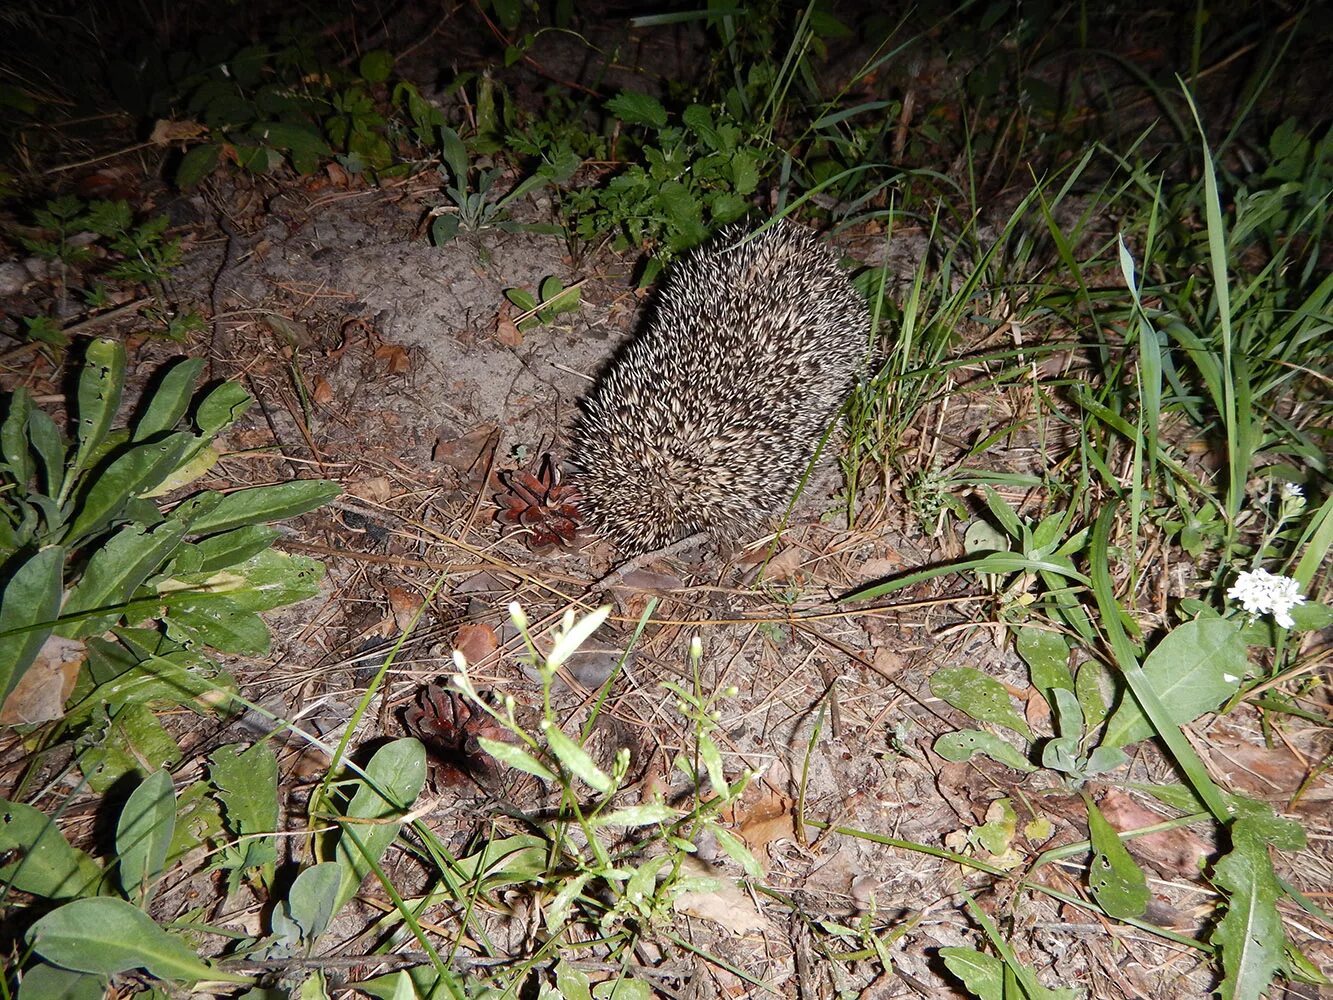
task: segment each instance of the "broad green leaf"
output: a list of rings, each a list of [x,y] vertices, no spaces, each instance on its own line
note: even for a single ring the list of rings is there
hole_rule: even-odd
[[[18,1000],[104,1000],[109,980],[103,976],[79,972],[40,962],[25,970],[18,992]]]
[[[937,739],[933,748],[935,752],[945,759],[955,763],[968,761],[977,753],[983,754],[1011,767],[1027,772],[1037,770],[1017,748],[992,733],[974,730],[963,730],[943,735]]]
[[[1198,619],[1180,625],[1163,638],[1142,663],[1142,671],[1175,725],[1184,725],[1213,709],[1237,690],[1248,668],[1247,653],[1235,622],[1222,619]],[[1103,743],[1109,746],[1123,746],[1151,736],[1153,728],[1130,693],[1126,691],[1108,724]]]
[[[1224,978],[1218,990],[1223,1000],[1256,1000],[1268,990],[1276,973],[1283,965],[1286,936],[1276,903],[1283,893],[1275,875],[1266,839],[1254,830],[1247,819],[1238,819],[1232,825],[1232,851],[1217,861],[1212,880],[1227,896],[1226,913],[1213,931],[1212,942],[1220,949]]]
[[[1134,861],[1115,830],[1089,798],[1087,802],[1090,837],[1093,853],[1088,875],[1089,888],[1098,904],[1107,915],[1117,919],[1137,918],[1143,914],[1151,897],[1144,874]]]
[[[267,743],[257,743],[242,751],[235,745],[222,746],[210,756],[209,776],[223,805],[229,830],[238,837],[277,831],[279,811],[277,795],[278,777],[276,757]]]
[[[565,960],[558,961],[554,971],[555,987],[561,1000],[592,1000],[590,980],[586,973],[569,965]]]
[[[133,430],[132,440],[137,443],[158,435],[174,431],[185,414],[192,397],[194,384],[205,363],[202,359],[183,359],[165,371],[149,399]]]
[[[27,557],[0,590],[0,705],[8,697],[35,659],[54,627],[60,608],[65,552],[62,546],[48,546]]]
[[[70,474],[75,477],[86,469],[94,451],[103,441],[119,409],[126,366],[126,358],[123,346],[119,341],[108,338],[98,338],[88,342],[84,363],[80,375],[77,391],[76,433],[77,449]]]
[[[482,750],[503,764],[515,768],[549,782],[554,782],[558,779],[553,772],[517,745],[480,736],[478,740]]]
[[[341,873],[340,865],[335,862],[324,862],[304,869],[293,882],[286,898],[280,904],[274,918],[274,932],[280,937],[292,935],[308,946],[313,945],[327,929],[336,911],[337,894]]]
[[[1007,689],[997,680],[971,667],[946,667],[936,671],[930,679],[929,685],[932,693],[975,720],[995,723],[1018,733],[1027,739],[1032,739],[1032,732],[1012,704]]]
[[[198,534],[213,534],[248,525],[287,519],[320,507],[341,493],[341,487],[335,482],[324,480],[296,480],[290,482],[244,489],[227,494],[214,510],[198,518],[191,526],[191,532]]]
[[[40,463],[44,493],[54,499],[61,492],[67,474],[66,463],[67,450],[63,437],[51,417],[42,410],[32,409],[28,418],[28,434],[32,449],[36,454]]]
[[[1074,691],[1074,680],[1068,666],[1069,645],[1060,633],[1025,625],[1017,631],[1016,646],[1018,653],[1028,665],[1031,683],[1049,703],[1053,700],[1052,690],[1058,688]]]
[[[0,885],[47,899],[65,899],[90,894],[96,890],[102,878],[102,870],[86,853],[71,846],[51,818],[39,810],[25,804],[0,800],[0,856],[15,857],[13,861],[0,867]]]
[[[457,133],[450,126],[441,126],[438,130],[441,152],[441,158],[449,172],[450,178],[460,190],[465,189],[468,178],[469,161],[465,145]],[[458,216],[452,216],[457,226]],[[448,217],[442,215],[437,220]]]
[[[189,190],[214,171],[218,165],[223,144],[210,142],[191,147],[182,158],[176,173],[176,184],[183,190]]]
[[[705,732],[700,732],[697,742],[699,755],[704,764],[714,793],[723,795],[728,786],[725,775],[721,754],[714,740]]]
[[[613,779],[596,765],[589,754],[558,727],[544,719],[541,724],[541,728],[554,755],[567,770],[598,792],[607,793],[613,788]]]
[[[341,869],[335,912],[354,895],[364,878],[398,836],[401,816],[408,811],[423,788],[426,776],[426,761],[424,746],[417,739],[399,739],[380,748],[365,767],[366,778],[359,780],[357,790],[349,804],[341,835],[337,841],[336,857]],[[355,820],[366,820],[374,822],[359,823]]]
[[[197,439],[187,432],[178,432],[160,440],[136,445],[114,460],[83,488],[73,512],[73,518],[63,538],[70,544],[75,544],[102,528],[122,511],[130,499],[141,496],[154,488],[179,466]]]
[[[194,482],[208,473],[216,464],[220,457],[219,453],[210,445],[203,445],[196,448],[188,449],[182,457],[181,463],[156,486],[143,492],[140,496],[150,499],[167,495]],[[196,443],[202,442],[204,438],[197,438]]]
[[[654,992],[644,981],[625,978],[619,978],[598,983],[593,989],[592,993],[594,1000],[653,1000]]]
[[[119,818],[116,836],[116,846],[120,859],[119,872],[120,884],[127,894],[146,907],[151,898],[152,885],[162,872],[174,831],[176,816],[176,798],[171,775],[164,770],[155,772],[138,785],[128,798]]]
[[[35,951],[49,962],[81,972],[110,975],[141,968],[157,978],[174,981],[220,980],[230,982],[250,982],[247,977],[227,974],[202,961],[181,939],[170,934],[140,910],[125,901],[108,897],[74,900],[39,919],[28,931],[25,938]]]
[[[762,867],[752,853],[740,838],[718,824],[710,824],[709,828],[714,835],[723,851],[735,861],[740,864],[747,874],[756,879],[762,879],[765,875]]]
[[[267,655],[270,647],[270,634],[267,626],[257,613],[239,607],[224,595],[182,593],[173,594],[163,602],[166,610],[161,619],[170,637],[188,646],[202,644],[226,653],[255,656]]]
[[[168,521],[148,531],[138,524],[127,525],[115,533],[106,544],[95,550],[80,580],[69,593],[62,610],[62,618],[67,619],[56,629],[59,634],[74,638],[99,634],[117,622],[123,613],[122,607],[149,576],[160,569],[183,542],[185,525]],[[105,614],[74,620],[74,616],[99,609],[109,609]]]
[[[395,60],[391,53],[383,49],[377,49],[366,53],[360,61],[359,68],[360,75],[367,81],[373,83],[381,83],[387,80],[393,68]]]
[[[35,469],[28,445],[28,421],[31,410],[31,396],[25,387],[19,386],[8,399],[8,409],[4,420],[0,427],[0,456],[10,468],[13,477],[21,491],[27,486],[35,473]]]
[[[201,435],[209,439],[228,427],[246,411],[253,401],[251,396],[239,383],[232,381],[224,381],[209,392],[199,404],[193,417]]]
[[[591,877],[591,873],[581,873],[568,879],[556,895],[544,908],[545,927],[552,934],[556,934],[562,929],[568,915],[569,910]]]
[[[657,129],[665,128],[668,121],[667,113],[660,101],[646,93],[630,90],[624,90],[606,102],[606,109],[627,124],[636,125],[644,125]]]
[[[79,766],[86,776],[89,784],[95,791],[106,791],[130,774],[141,774],[177,763],[181,758],[180,748],[166,732],[156,715],[145,704],[131,703],[121,707],[107,724],[105,732],[96,745],[87,748],[78,757]]]

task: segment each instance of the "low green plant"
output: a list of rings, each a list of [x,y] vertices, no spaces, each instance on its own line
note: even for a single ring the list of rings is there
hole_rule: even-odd
[[[72,280],[80,281],[78,289],[89,311],[106,307],[111,285],[121,288],[148,288],[156,303],[145,312],[167,339],[183,340],[190,331],[201,328],[202,322],[195,312],[174,313],[166,290],[169,277],[182,259],[181,239],[167,237],[168,217],[162,214],[139,222],[125,200],[85,202],[73,195],[63,195],[51,200],[33,214],[41,235],[20,235],[20,243],[31,253],[56,265],[54,276],[59,299],[67,298]],[[25,318],[28,338],[60,347],[68,346],[69,338],[54,318],[43,316]]]
[[[525,314],[516,319],[517,329],[524,331],[550,323],[560,315],[578,311],[581,304],[581,291],[578,285],[565,287],[558,277],[551,275],[542,280],[535,296],[525,289],[517,288],[506,289],[504,294],[507,300]]]
[[[750,200],[774,154],[757,143],[747,129],[727,114],[701,104],[691,104],[675,117],[656,98],[642,92],[624,91],[607,102],[606,110],[616,117],[623,142],[632,142],[632,160],[600,186],[584,186],[561,192],[562,206],[573,235],[588,242],[607,232],[616,234],[613,243],[618,249],[647,248],[655,254],[641,281],[649,284],[672,257],[704,241],[718,226],[741,219],[750,209]]]
[[[75,438],[68,442],[55,422],[20,388],[7,401],[0,425],[0,567],[0,698],[10,696],[39,659],[49,671],[62,660],[83,662],[59,732],[79,738],[92,752],[79,759],[93,785],[105,789],[144,760],[163,762],[177,752],[146,706],[160,700],[195,706],[228,701],[215,693],[231,686],[206,651],[259,656],[268,651],[269,632],[259,613],[315,595],[323,568],[313,560],[276,551],[273,522],[312,510],[338,494],[336,483],[304,480],[221,493],[206,489],[168,506],[157,499],[201,477],[218,459],[212,440],[243,413],[251,399],[237,383],[224,382],[192,399],[202,360],[183,360],[163,371],[129,425],[115,426],[124,388],[126,356],[118,341],[89,341],[70,408]],[[45,718],[61,716],[58,705]]]
[[[568,152],[561,160],[543,162],[515,186],[502,194],[497,191],[497,184],[504,172],[500,166],[483,167],[473,161],[465,144],[456,131],[441,122],[435,129],[444,178],[444,193],[449,203],[432,210],[431,240],[436,245],[443,245],[453,240],[463,231],[474,232],[488,227],[511,233],[519,231],[557,233],[562,231],[554,225],[517,222],[509,217],[510,207],[523,197],[549,184],[566,180],[578,166],[578,159]]]

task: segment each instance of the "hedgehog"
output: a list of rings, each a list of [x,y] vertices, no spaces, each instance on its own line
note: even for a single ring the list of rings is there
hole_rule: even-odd
[[[590,527],[633,557],[705,531],[725,545],[744,541],[767,517],[785,509],[832,419],[854,386],[868,353],[869,319],[865,301],[850,282],[836,254],[807,229],[783,220],[750,234],[734,226],[672,267],[648,324],[621,351],[586,398],[571,442],[583,517]]]

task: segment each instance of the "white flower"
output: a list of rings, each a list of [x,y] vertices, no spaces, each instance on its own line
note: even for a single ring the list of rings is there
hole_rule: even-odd
[[[1271,613],[1279,627],[1290,628],[1294,623],[1289,611],[1294,607],[1305,602],[1305,597],[1300,595],[1298,582],[1291,578],[1270,573],[1262,568],[1251,572],[1240,572],[1235,583],[1227,592],[1227,598],[1239,601],[1246,612],[1252,615]]]
[[[1285,500],[1290,500],[1299,498],[1303,498],[1303,490],[1301,485],[1285,482],[1281,486],[1281,497]]]

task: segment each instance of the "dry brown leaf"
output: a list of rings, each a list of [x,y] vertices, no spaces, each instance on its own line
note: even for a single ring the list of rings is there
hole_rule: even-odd
[[[483,623],[469,623],[461,626],[453,644],[455,649],[461,653],[469,664],[478,663],[499,647],[499,641],[493,628]]]
[[[737,809],[733,817],[735,829],[761,864],[767,856],[769,844],[777,840],[797,840],[794,815],[794,801],[790,798],[772,793],[768,793],[751,806]]]
[[[333,402],[335,397],[333,389],[324,377],[317,374],[312,381],[311,398],[315,404],[321,406],[327,406]]]
[[[497,313],[496,328],[496,336],[500,343],[511,348],[517,348],[523,344],[523,334],[510,317],[510,311],[506,305]]]
[[[400,631],[406,631],[411,625],[423,603],[423,598],[416,592],[402,587],[392,586],[387,590],[387,599],[396,624]]]
[[[402,346],[397,344],[388,344],[382,343],[375,348],[374,355],[376,360],[384,362],[388,373],[395,375],[407,374],[411,369],[410,353]]]
[[[80,668],[86,656],[84,642],[53,635],[46,640],[34,661],[23,675],[0,709],[0,725],[8,726],[41,723],[61,718],[64,713],[64,703],[72,691]]]
[[[689,891],[678,896],[673,903],[675,911],[715,923],[737,935],[764,934],[769,928],[769,921],[756,907],[752,898],[734,881],[693,856],[687,855],[682,860],[681,871],[685,876],[717,879],[721,884],[717,890],[699,892]]]
[[[180,121],[165,119],[159,119],[155,123],[149,138],[150,143],[161,146],[168,145],[177,142],[209,134],[209,128],[201,123],[191,120]]]
[[[371,502],[382,503],[388,501],[393,494],[392,482],[385,476],[378,476],[348,483],[345,488],[348,494]]]
[[[462,471],[468,471],[479,465],[485,465],[489,460],[489,454],[498,443],[495,424],[483,424],[464,435],[447,440],[442,434],[437,440],[432,454],[433,460]]]

